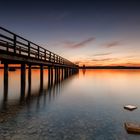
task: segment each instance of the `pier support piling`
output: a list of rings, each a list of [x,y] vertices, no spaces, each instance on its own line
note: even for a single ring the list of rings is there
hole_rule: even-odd
[[[31,65],[29,63],[28,70],[28,97],[30,97],[31,93],[31,74],[32,76],[31,69]]]
[[[53,72],[53,67],[51,67],[50,71],[51,69],[51,83],[50,81],[52,87],[53,83],[53,75],[54,77]]]
[[[8,91],[8,64],[6,62],[4,65],[4,102],[7,101]]]
[[[26,81],[26,65],[25,64],[21,64],[21,101],[24,100],[25,95]]]
[[[40,89],[42,92],[43,88],[43,79],[44,75],[43,68],[44,70],[43,65],[41,65],[40,68]]]
[[[51,69],[52,68],[48,67],[48,89],[50,87],[51,83]]]

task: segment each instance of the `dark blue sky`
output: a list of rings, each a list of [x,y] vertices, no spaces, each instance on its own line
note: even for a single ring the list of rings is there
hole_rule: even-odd
[[[55,0],[47,1],[49,0],[43,1],[40,0],[36,1],[32,0],[28,1],[12,0],[1,0],[0,7],[0,20],[1,26],[6,28],[23,36],[28,39],[46,47],[46,48],[58,53],[67,58],[73,61],[78,62],[81,64],[85,63],[89,65],[102,65],[129,64],[138,65],[140,59],[139,55],[140,51],[140,40],[139,42],[140,34],[140,4],[139,0],[98,0],[72,1],[74,0],[66,1]]]

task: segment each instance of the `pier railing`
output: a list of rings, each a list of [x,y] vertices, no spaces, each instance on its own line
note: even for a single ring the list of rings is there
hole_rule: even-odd
[[[63,66],[77,67],[78,66],[68,60],[46,49],[18,35],[2,27],[0,27],[0,52],[5,52],[5,53],[10,55],[10,54],[28,58],[42,61],[47,62],[54,64],[59,64]]]

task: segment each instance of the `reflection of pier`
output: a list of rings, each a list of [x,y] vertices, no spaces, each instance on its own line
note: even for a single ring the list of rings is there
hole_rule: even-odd
[[[50,86],[55,78],[54,83],[58,83],[60,80],[60,76],[64,79],[73,74],[77,72],[78,72],[78,66],[74,64],[68,60],[44,48],[15,34],[1,27],[0,28],[0,58],[2,64],[3,62],[4,66],[4,102],[8,101],[7,100],[8,90],[8,64],[20,64],[21,66],[21,101],[23,100],[25,96],[26,76],[26,68],[28,65],[28,83],[29,87],[28,89],[28,93],[31,93],[31,74],[32,76],[31,70],[32,66],[39,66],[40,70],[40,91],[44,90],[43,89],[43,80],[44,74],[43,72],[44,66],[48,66],[48,82]]]
[[[26,98],[25,99],[26,79],[26,74],[28,75],[28,87],[27,96],[27,100],[29,100],[32,95],[36,95],[39,96],[43,94],[43,92],[51,91],[49,90],[53,89],[53,87],[58,85],[63,81],[73,74],[75,74],[71,72],[73,71],[66,72],[65,69],[59,68],[48,68],[48,81],[47,79],[48,83],[47,88],[44,89],[43,85],[44,85],[43,81],[44,77],[44,71],[42,68],[40,71],[40,84],[39,88],[40,87],[38,91],[35,92],[37,93],[32,93],[31,88],[32,90],[31,86],[32,80],[31,81],[32,77],[32,68],[30,65],[28,68],[28,71],[25,70],[25,67],[22,67],[21,69],[21,73],[20,80],[21,80],[20,84],[21,82],[20,86],[21,84],[20,91],[20,101],[23,102],[24,102]],[[5,67],[4,70],[4,95],[3,102],[5,102],[6,103],[8,99],[8,70],[6,68],[8,67]],[[29,73],[26,73],[27,71]]]
[[[83,74],[85,77],[86,70],[87,69],[82,69]]]
[[[64,69],[48,69],[48,81],[46,86],[44,85],[43,87],[43,79],[41,75],[40,76],[40,85],[38,89],[34,91],[35,90],[31,90],[32,88],[31,86],[33,81],[31,80],[32,74],[32,70],[30,66],[26,72],[28,72],[28,78],[28,87],[26,96],[25,94],[25,85],[26,85],[25,81],[25,77],[22,77],[21,75],[21,83],[20,100],[19,99],[15,100],[12,104],[8,102],[8,75],[7,77],[5,73],[4,76],[4,91],[3,102],[2,107],[0,111],[0,122],[4,120],[6,120],[10,117],[15,116],[25,105],[27,108],[29,112],[31,107],[35,102],[35,106],[34,106],[36,109],[37,110],[41,107],[46,105],[53,101],[53,100],[57,98],[61,92],[61,86],[62,84],[66,84],[68,82],[64,82],[71,79],[70,78],[69,76],[72,74],[70,73],[66,75]],[[25,73],[20,72],[24,75],[25,75]],[[51,73],[53,74],[50,74]]]

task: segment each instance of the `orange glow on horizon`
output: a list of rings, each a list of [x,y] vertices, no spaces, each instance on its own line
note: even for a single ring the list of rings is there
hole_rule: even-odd
[[[102,63],[103,64],[99,63],[101,64],[88,63],[80,63],[79,66],[84,66],[82,65],[89,66],[127,66],[140,67],[140,63],[114,63],[110,64],[104,63],[106,64]]]
[[[77,63],[78,62],[74,62],[80,66],[84,66],[82,65],[89,66],[130,66],[139,67],[140,65],[140,60],[139,59],[133,60],[127,60],[119,59],[117,60],[111,61],[105,60],[107,61],[93,61],[95,62],[88,60],[90,61],[84,60],[82,62],[82,60]]]

